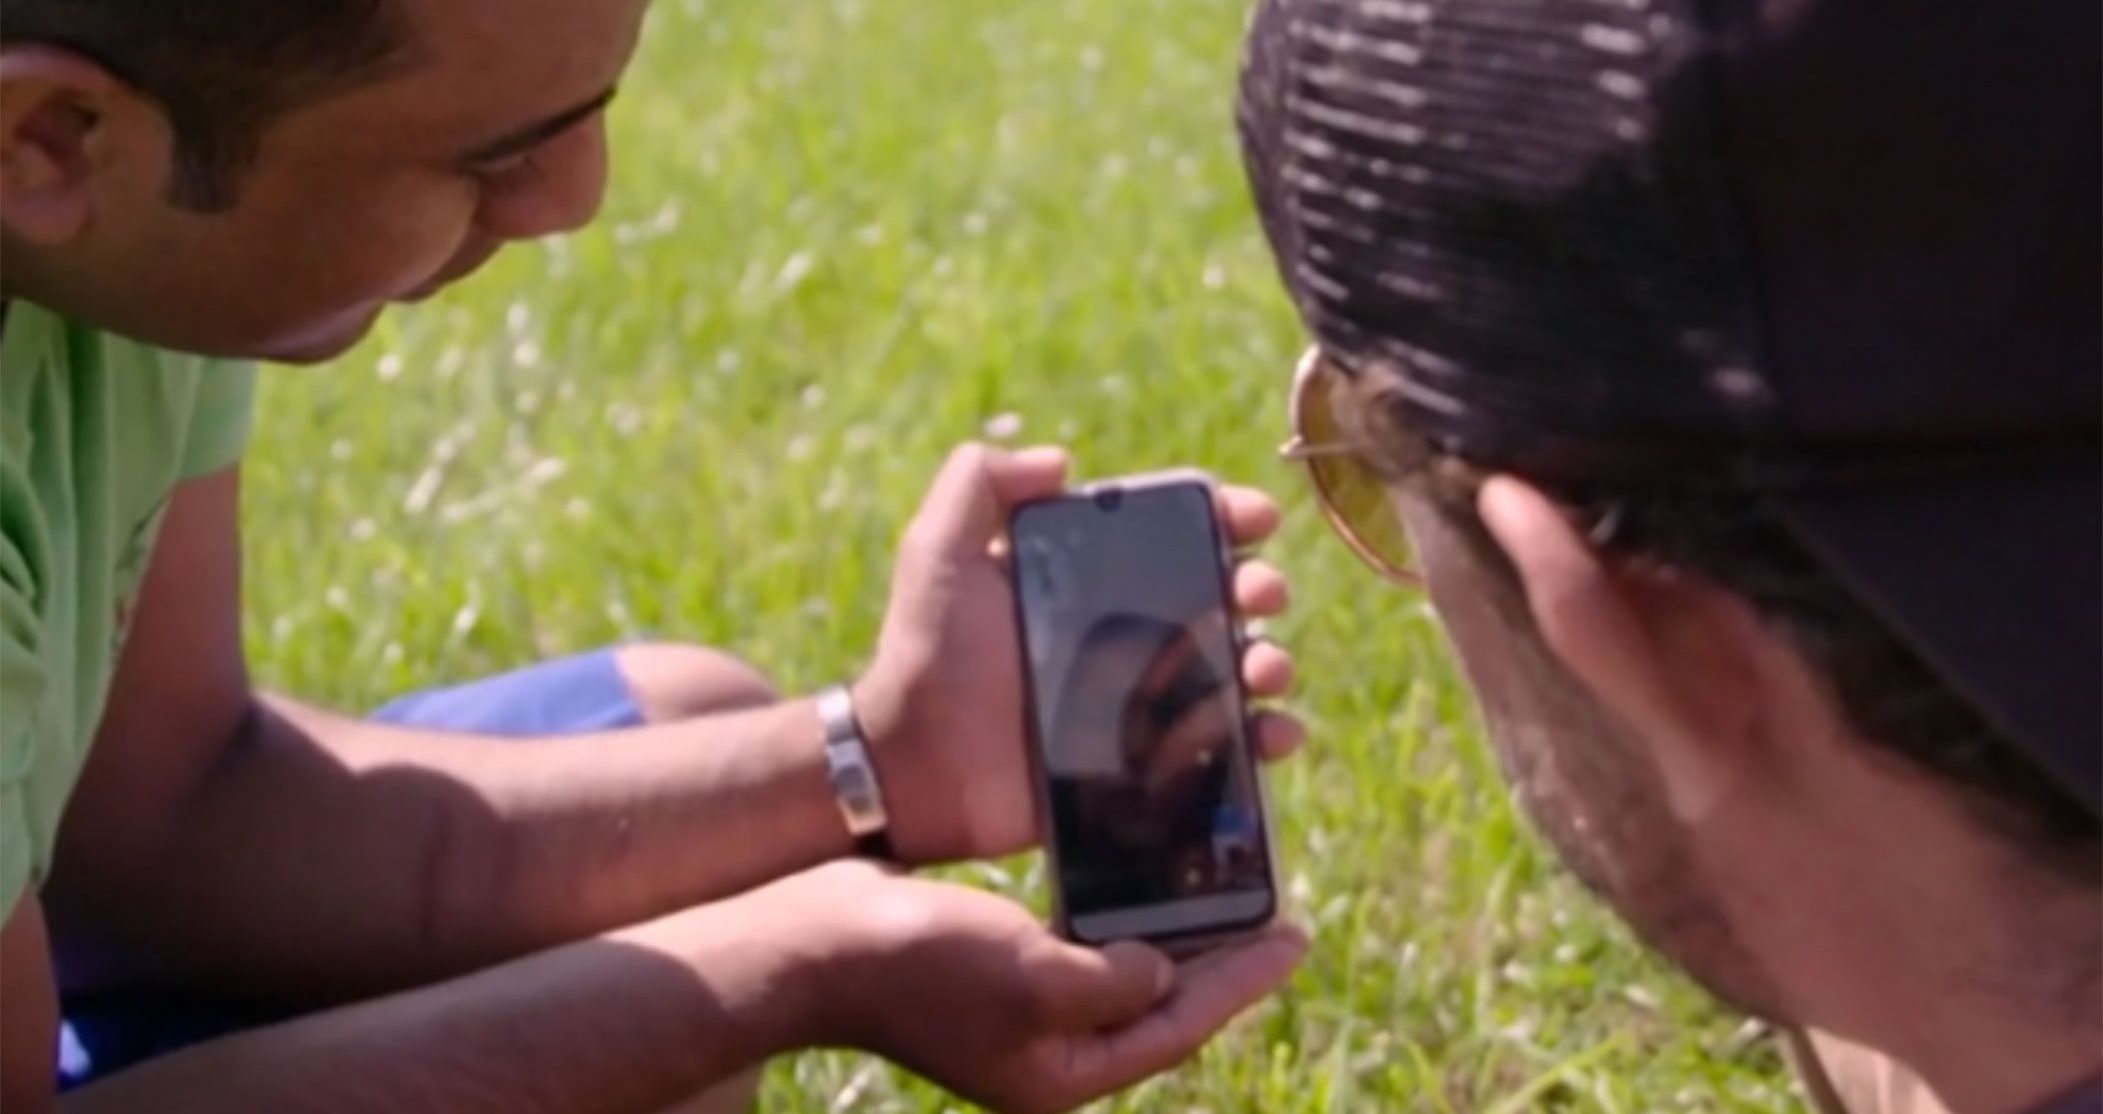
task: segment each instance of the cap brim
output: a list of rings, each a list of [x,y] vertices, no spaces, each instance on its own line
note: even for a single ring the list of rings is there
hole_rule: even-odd
[[[2073,467],[2011,475],[1986,473],[1776,497],[1771,503],[1814,552],[1951,687],[2096,813],[2103,808],[2103,562],[2103,469]]]

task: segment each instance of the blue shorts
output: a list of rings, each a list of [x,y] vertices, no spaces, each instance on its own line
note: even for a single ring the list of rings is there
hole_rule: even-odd
[[[374,721],[435,730],[515,737],[542,737],[638,726],[643,718],[609,649],[555,660],[461,686],[413,694],[385,706],[371,716]],[[282,1020],[291,1015],[251,1004],[222,1001],[192,992],[158,990],[110,992],[62,997],[58,1085],[63,1090],[124,1069],[146,1059],[239,1031]]]

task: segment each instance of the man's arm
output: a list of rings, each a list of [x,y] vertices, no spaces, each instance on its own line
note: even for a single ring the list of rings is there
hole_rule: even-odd
[[[598,736],[527,743],[408,731],[267,704],[251,696],[239,641],[238,481],[231,471],[184,486],[166,519],[97,744],[66,814],[45,906],[64,945],[106,943],[105,955],[150,955],[177,973],[233,991],[334,1000],[420,983],[718,898],[849,851],[825,771],[820,723],[808,700]],[[1021,662],[1006,571],[989,547],[1014,505],[1061,490],[1067,461],[1057,450],[1005,452],[968,446],[951,455],[903,537],[876,661],[854,687],[901,855],[914,862],[1003,855],[1029,846],[1037,831],[1022,733]],[[1223,489],[1221,514],[1238,546],[1258,542],[1277,524],[1276,506],[1252,491]],[[1237,602],[1246,615],[1274,614],[1285,598],[1276,572],[1248,565],[1236,579]],[[1251,695],[1277,695],[1291,677],[1285,656],[1254,643],[1242,663]],[[1258,749],[1282,754],[1298,736],[1287,719],[1268,716],[1257,724]]]
[[[1286,978],[1304,950],[1304,938],[1281,926],[1176,968],[1160,953],[1131,942],[1096,951],[1055,939],[1027,909],[982,891],[896,875],[866,863],[847,861],[808,871],[738,897],[429,987],[256,1030],[161,1057],[65,1096],[64,1111],[464,1111],[656,1111],[672,1106],[775,1054],[804,1047],[847,1046],[881,1054],[972,1100],[1000,1110],[1065,1111],[1172,1067]],[[0,983],[0,1098],[9,1112],[50,1109],[53,1018],[50,983],[34,934],[35,897],[20,901],[4,938],[7,979]]]
[[[321,1112],[432,1110],[498,1114],[535,1111],[648,1112],[671,1108],[764,1059],[823,1038],[823,1016],[813,980],[823,966],[797,953],[812,935],[810,927],[768,923],[769,910],[747,898],[680,914],[611,935],[575,943],[441,984],[244,1033],[156,1059],[64,1097],[65,1114],[151,1110],[168,1112],[242,1110]]]
[[[0,1109],[13,1114],[40,1114],[50,1108],[50,1095],[55,1074],[58,1021],[57,999],[49,961],[46,928],[40,905],[32,891],[19,897],[0,928]]]
[[[387,728],[254,698],[240,644],[238,475],[232,470],[185,484],[172,498],[95,748],[67,812],[47,900],[73,969],[93,977],[98,956],[151,955],[227,989],[341,998],[412,985],[734,892],[847,851],[849,841],[830,797],[816,712],[801,701],[600,737],[548,741],[494,740]]]

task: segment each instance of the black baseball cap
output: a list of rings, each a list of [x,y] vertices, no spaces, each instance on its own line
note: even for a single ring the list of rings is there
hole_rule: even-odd
[[[1753,495],[1943,680],[2091,810],[2103,803],[2103,231],[2103,6],[2088,0],[1261,0],[1250,26],[1238,118],[1259,208],[1290,290],[1315,336],[1339,363],[1376,360],[1400,374],[1408,421],[1442,447],[1489,466],[1572,485],[1664,479],[1725,484]]]

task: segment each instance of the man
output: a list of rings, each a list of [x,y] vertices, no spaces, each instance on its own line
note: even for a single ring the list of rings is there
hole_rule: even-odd
[[[1178,969],[1145,947],[1069,948],[1011,902],[846,860],[858,850],[911,865],[1011,853],[1033,842],[1007,581],[989,546],[1012,504],[1060,489],[1066,462],[1058,451],[959,450],[942,470],[904,538],[883,635],[866,676],[814,699],[779,700],[749,669],[721,655],[652,647],[591,656],[395,706],[379,723],[344,718],[251,690],[240,647],[237,497],[250,374],[227,358],[324,359],[354,342],[390,303],[425,296],[471,273],[504,244],[576,228],[597,208],[605,169],[601,114],[639,34],[641,0],[317,0],[311,3],[9,0],[0,57],[0,294],[5,306],[0,402],[0,1106],[23,1113],[53,1106],[55,1050],[69,1069],[65,1110],[653,1110],[687,1102],[778,1051],[826,1044],[867,1048],[1002,1109],[1063,1109],[1169,1066],[1289,973],[1302,943],[1286,928]],[[1260,542],[1277,518],[1260,495],[1226,489],[1221,506],[1238,544]],[[1285,589],[1275,571],[1249,563],[1237,577],[1242,611],[1274,613]],[[1279,693],[1290,662],[1260,644],[1242,662],[1252,692]],[[1257,732],[1272,755],[1296,741],[1291,721],[1270,716]],[[497,738],[591,731],[556,742]]]
[[[1247,166],[1279,268],[1315,341],[1296,390],[1296,441],[1339,527],[1363,556],[1401,580],[1420,569],[1521,798],[1568,863],[1650,942],[1727,1000],[1915,1074],[1958,1114],[2098,1110],[2103,1044],[2103,839],[2099,834],[2099,559],[2098,6],[2002,0],[1907,6],[1860,0],[1738,5],[1263,0],[1250,32],[1239,114]]]

